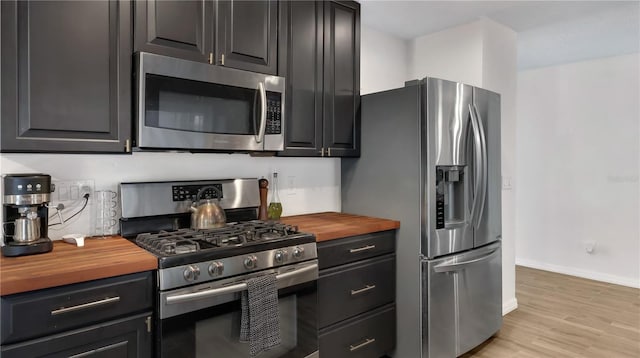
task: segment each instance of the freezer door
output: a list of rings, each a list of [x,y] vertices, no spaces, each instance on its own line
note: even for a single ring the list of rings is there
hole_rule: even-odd
[[[451,256],[436,260],[425,260],[422,264],[422,295],[423,341],[422,358],[456,357],[472,349],[490,337],[499,330],[502,324],[501,241],[496,243],[458,255]]]
[[[473,88],[473,107],[477,119],[481,124],[479,129],[483,131],[483,135],[485,139],[483,148],[486,152],[486,164],[483,171],[486,176],[484,187],[485,192],[480,195],[481,201],[477,217],[473,218],[475,227],[474,242],[474,247],[479,247],[497,240],[501,239],[501,126],[500,94],[478,88]]]
[[[423,208],[422,227],[422,255],[433,258],[473,248],[473,228],[470,215],[470,205],[473,195],[470,183],[473,177],[470,165],[474,161],[469,155],[468,145],[471,127],[470,112],[472,101],[473,87],[465,84],[427,77],[423,82],[424,90],[424,118],[422,118],[422,159],[424,164],[421,173],[424,185],[424,194],[421,199]]]

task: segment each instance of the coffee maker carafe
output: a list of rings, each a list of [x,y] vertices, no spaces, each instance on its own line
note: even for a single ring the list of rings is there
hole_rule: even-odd
[[[50,252],[54,246],[48,236],[48,205],[52,191],[51,176],[44,174],[10,174],[3,177],[4,190],[3,203],[3,218],[4,244],[1,249],[4,256],[19,256]]]

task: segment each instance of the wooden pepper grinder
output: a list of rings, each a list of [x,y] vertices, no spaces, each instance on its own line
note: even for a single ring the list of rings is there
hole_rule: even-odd
[[[258,181],[259,183],[260,201],[260,205],[258,211],[258,220],[268,220],[267,207],[268,180],[263,178]]]

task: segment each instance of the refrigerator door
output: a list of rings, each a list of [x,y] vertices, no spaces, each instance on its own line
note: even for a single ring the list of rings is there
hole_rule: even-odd
[[[471,133],[470,110],[472,103],[473,86],[432,78],[426,78],[423,82],[424,89],[422,128],[422,149],[424,194],[422,198],[423,215],[422,220],[422,254],[429,258],[433,258],[473,248],[473,229],[470,212],[473,198],[471,182],[474,176],[471,165],[475,159],[469,155],[476,152],[467,147],[475,143],[469,140]]]
[[[487,177],[483,184],[484,193],[479,193],[477,216],[472,218],[475,227],[474,242],[474,247],[479,247],[501,239],[501,123],[500,94],[478,88],[473,88],[473,103],[474,117],[478,120],[480,129],[483,130],[484,141],[483,146],[485,160],[483,173]]]
[[[456,357],[472,349],[490,337],[499,330],[502,324],[501,252],[501,241],[461,254],[434,260],[426,260],[422,262],[422,333],[423,337],[422,358]]]

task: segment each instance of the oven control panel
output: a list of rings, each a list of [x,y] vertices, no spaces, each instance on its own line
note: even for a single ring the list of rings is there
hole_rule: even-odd
[[[235,256],[210,260],[162,269],[159,270],[160,290],[166,290],[194,284],[206,282],[272,268],[289,265],[317,258],[317,250],[315,242],[256,252]]]
[[[173,201],[183,201],[188,200],[195,201],[199,191],[204,188],[206,188],[201,196],[201,199],[220,199],[224,197],[222,190],[222,184],[214,184],[210,185],[173,185],[172,188]],[[210,187],[214,187],[218,190],[216,190]]]

